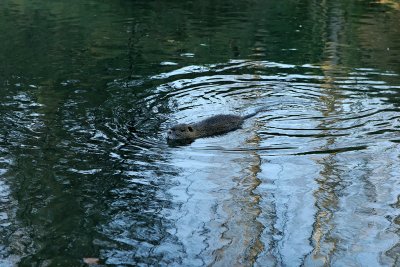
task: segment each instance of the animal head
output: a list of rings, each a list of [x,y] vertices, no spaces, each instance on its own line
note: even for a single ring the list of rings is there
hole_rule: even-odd
[[[194,139],[195,137],[196,139],[196,132],[192,125],[186,124],[177,124],[169,129],[167,132],[167,138],[171,140]]]

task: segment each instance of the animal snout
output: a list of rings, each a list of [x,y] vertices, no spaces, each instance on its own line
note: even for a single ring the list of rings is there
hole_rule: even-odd
[[[167,139],[173,139],[173,131],[170,129],[168,129],[166,133],[167,133]]]

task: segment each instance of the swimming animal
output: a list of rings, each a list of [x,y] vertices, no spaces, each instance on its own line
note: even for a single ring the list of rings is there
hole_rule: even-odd
[[[216,115],[198,122],[196,123],[190,123],[188,124],[184,123],[175,125],[167,130],[167,139],[172,141],[189,140],[193,140],[198,138],[211,136],[226,133],[240,128],[245,120],[249,118],[266,109],[260,109],[253,113],[243,116],[236,115],[230,114],[224,114]]]

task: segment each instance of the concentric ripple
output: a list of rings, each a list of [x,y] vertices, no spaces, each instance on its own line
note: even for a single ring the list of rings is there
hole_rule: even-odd
[[[110,266],[398,266],[400,250],[400,150],[399,1],[263,1],[251,0],[229,1],[118,1],[72,0],[68,1],[2,0],[0,8],[0,266],[84,266],[85,260]],[[182,122],[194,122],[220,113],[249,114],[261,108],[262,112],[246,120],[242,128],[226,134],[173,145],[166,143],[165,132],[170,126]]]
[[[170,203],[157,211],[160,221],[151,227],[151,234],[162,238],[149,245],[129,234],[133,221],[126,225],[126,213],[116,226],[114,221],[103,229],[119,229],[122,235],[118,242],[132,242],[131,247],[138,247],[136,257],[126,259],[140,262],[151,255],[161,258],[163,263],[194,266],[215,265],[229,266],[254,263],[261,266],[278,264],[283,265],[317,264],[335,261],[339,264],[347,264],[356,257],[360,265],[393,261],[392,252],[399,237],[392,232],[395,217],[386,214],[398,214],[394,207],[384,204],[395,202],[399,193],[394,185],[398,176],[399,108],[397,98],[400,86],[388,83],[387,78],[398,77],[394,72],[380,72],[374,69],[336,69],[334,73],[313,65],[297,66],[258,61],[235,61],[224,64],[186,67],[151,77],[147,83],[157,83],[154,89],[142,92],[137,106],[148,105],[152,114],[150,120],[143,120],[134,127],[141,130],[157,127],[159,132],[148,135],[139,131],[124,150],[127,154],[138,148],[145,157],[158,153],[160,162],[143,162],[131,161],[132,165],[143,165],[142,171],[129,173],[150,187],[155,176],[169,182],[159,199]],[[261,107],[269,108],[247,120],[241,129],[219,136],[199,139],[190,144],[174,147],[165,147],[165,130],[176,122],[194,122],[213,115],[223,113],[247,114]],[[109,263],[123,264],[129,252],[111,250],[104,255],[110,259]],[[170,116],[164,116],[162,110],[171,110]],[[157,172],[143,171],[157,166]],[[362,258],[366,253],[373,253],[374,257]],[[369,241],[363,242],[356,236],[364,236]],[[122,83],[115,83],[110,88],[118,88]],[[111,239],[115,232],[106,232]],[[153,189],[160,190],[160,183]]]

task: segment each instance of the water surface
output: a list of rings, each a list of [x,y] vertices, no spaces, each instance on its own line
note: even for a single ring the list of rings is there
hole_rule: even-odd
[[[1,103],[0,158],[0,266],[81,266],[86,257],[100,258],[101,264],[114,266],[398,266],[400,252],[399,220],[400,172],[400,65],[399,4],[395,1],[336,1],[332,3],[313,1],[196,1],[183,3],[179,1],[24,1],[5,0],[0,3],[0,95]],[[245,121],[242,129],[219,136],[200,139],[188,145],[169,146],[165,139],[165,130],[176,122],[193,122],[218,113],[247,114],[264,107],[270,108]]]

